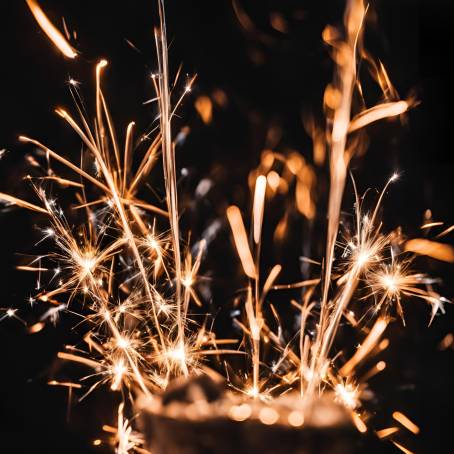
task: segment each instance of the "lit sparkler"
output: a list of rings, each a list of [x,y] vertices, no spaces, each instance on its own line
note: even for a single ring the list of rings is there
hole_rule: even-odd
[[[75,177],[65,178],[49,173],[40,184],[32,182],[41,204],[35,204],[0,192],[0,200],[48,216],[50,224],[43,232],[42,242],[52,243],[55,250],[20,269],[53,274],[45,291],[40,284],[33,298],[48,307],[41,320],[30,327],[30,334],[42,330],[44,321],[55,323],[63,310],[77,311],[92,330],[85,336],[86,352],[70,346],[57,357],[80,364],[93,371],[80,381],[89,384],[88,393],[104,383],[114,392],[127,389],[150,396],[167,386],[172,377],[208,371],[207,356],[241,354],[248,359],[250,370],[233,388],[253,400],[269,401],[291,389],[298,389],[305,405],[288,416],[288,425],[299,428],[304,422],[304,406],[328,390],[347,408],[359,432],[367,431],[360,400],[365,378],[357,377],[356,370],[377,348],[395,309],[404,320],[403,299],[421,299],[431,306],[431,322],[447,301],[432,288],[438,282],[423,273],[411,271],[413,254],[420,254],[453,263],[453,247],[425,239],[402,240],[397,232],[383,233],[379,215],[382,198],[397,175],[392,175],[370,212],[363,211],[363,199],[356,193],[354,232],[346,232],[342,244],[338,237],[343,192],[347,183],[348,165],[358,146],[358,132],[371,123],[405,114],[413,101],[399,99],[382,64],[376,64],[361,46],[367,9],[361,0],[348,0],[345,16],[345,40],[332,28],[327,28],[322,35],[332,49],[336,70],[334,80],[324,93],[327,116],[325,135],[311,126],[314,143],[314,165],[293,151],[288,156],[270,151],[263,154],[259,168],[254,172],[251,229],[249,237],[240,208],[230,205],[226,213],[238,255],[248,282],[242,295],[244,321],[235,319],[246,340],[222,339],[191,315],[190,305],[204,306],[195,289],[207,242],[201,238],[195,255],[184,253],[180,232],[175,143],[172,134],[172,119],[183,98],[190,92],[194,77],[183,87],[170,89],[164,2],[159,0],[160,27],[155,32],[159,71],[151,77],[160,114],[154,132],[148,134],[138,165],[134,164],[134,122],[127,126],[123,148],[119,142],[102,87],[102,77],[109,64],[103,59],[95,66],[95,122],[90,122],[81,105],[78,83],[70,82],[69,87],[76,102],[77,117],[59,107],[56,112],[80,138],[83,145],[83,158],[78,165],[35,139],[21,135],[20,140],[44,151],[47,158],[63,164]],[[276,264],[264,279],[261,267],[262,234],[266,204],[279,190],[289,195],[293,186],[295,208],[310,222],[317,213],[315,190],[317,182],[316,166],[323,164],[325,148],[329,149],[330,182],[326,247],[323,270],[311,279],[289,284],[276,284],[284,264]],[[298,311],[300,323],[295,342],[284,338],[279,313],[268,296],[275,291],[305,289],[300,301],[290,302]],[[357,68],[360,58],[373,66],[384,101],[357,111],[353,101],[355,90],[362,94]],[[138,190],[161,153],[163,161],[166,210],[138,197]],[[366,333],[362,343],[350,359],[342,363],[332,352],[342,319]],[[71,215],[46,192],[44,182],[48,178],[73,190],[78,210],[86,215],[84,222],[74,227],[66,218]],[[77,53],[34,1],[26,1],[44,33],[67,58],[75,58]],[[126,454],[143,443],[124,416],[125,402],[118,408],[117,453]],[[206,124],[212,117],[211,100],[199,98],[195,106]],[[265,407],[258,417],[264,425],[273,425],[280,418],[276,409]],[[232,419],[242,421],[249,417],[250,407],[241,403],[231,408]],[[415,434],[420,429],[402,413],[394,412],[394,419]],[[288,227],[285,215],[275,229],[275,239],[284,239]],[[14,308],[1,309],[0,321],[19,318]],[[377,431],[379,438],[391,438],[399,429],[394,427]],[[157,231],[156,216],[168,222],[168,233]],[[383,360],[365,375],[371,376],[386,368]],[[364,307],[358,317],[349,309],[355,301]],[[238,343],[242,347],[229,349],[221,346]],[[305,259],[319,265],[321,260]],[[267,363],[270,349],[273,360]],[[178,73],[173,87],[178,87]]]

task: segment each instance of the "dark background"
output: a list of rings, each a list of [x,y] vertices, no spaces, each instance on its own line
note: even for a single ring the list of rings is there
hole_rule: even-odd
[[[188,123],[192,130],[178,157],[179,166],[189,169],[189,182],[182,181],[183,190],[208,175],[219,178],[226,200],[243,203],[235,188],[246,185],[248,171],[256,166],[270,127],[278,126],[284,131],[278,145],[280,149],[294,148],[309,156],[310,142],[302,126],[302,115],[308,112],[320,113],[323,90],[331,77],[331,64],[320,36],[325,25],[341,23],[343,1],[238,1],[257,27],[253,33],[242,28],[229,1],[168,1],[167,13],[172,71],[182,61],[185,74],[199,74],[192,99],[221,87],[229,99],[228,107],[215,111],[213,124],[204,127],[187,99],[183,107],[184,119],[177,120],[178,128]],[[0,163],[0,190],[32,200],[22,176],[30,171],[23,158],[29,150],[16,140],[20,133],[35,137],[57,150],[78,149],[78,141],[52,112],[56,105],[72,106],[65,82],[70,76],[82,82],[82,89],[88,105],[92,98],[94,66],[101,56],[110,60],[104,84],[119,129],[133,118],[141,131],[151,123],[156,112],[141,102],[153,96],[148,77],[155,67],[152,27],[156,20],[155,1],[41,1],[42,6],[56,25],[64,15],[70,28],[78,31],[75,47],[82,53],[76,62],[64,59],[39,29],[23,1],[1,1],[0,54],[1,59],[0,108],[0,147],[9,150]],[[436,220],[454,223],[451,201],[453,172],[451,109],[453,104],[451,68],[453,9],[448,0],[385,0],[372,2],[371,22],[365,45],[383,61],[402,98],[414,93],[422,103],[410,112],[403,128],[372,129],[370,136],[372,144],[363,160],[353,163],[360,188],[379,187],[396,168],[402,177],[385,202],[387,227],[402,225],[409,232],[416,233],[426,207],[431,209]],[[101,437],[101,425],[115,422],[105,405],[96,404],[105,396],[100,394],[74,405],[69,426],[66,422],[66,390],[45,385],[56,369],[53,360],[57,351],[72,340],[71,319],[31,337],[16,320],[6,320],[0,324],[0,452],[69,453],[100,452],[100,448],[90,448],[90,440]],[[381,395],[384,428],[393,409],[401,409],[421,426],[422,433],[406,443],[417,452],[441,452],[443,443],[449,441],[454,400],[451,367],[454,351],[439,351],[438,344],[448,332],[453,331],[454,309],[448,306],[446,316],[437,318],[428,330],[428,309],[416,302],[406,307],[408,330],[392,332],[394,351],[389,355],[386,376],[376,381],[376,389]],[[1,307],[20,307],[19,315],[31,323],[35,315],[26,307],[26,299],[33,291],[34,277],[13,270],[41,235],[36,225],[44,226],[44,220],[16,208],[0,212]],[[444,279],[443,294],[453,297],[452,267],[435,264],[432,271]],[[288,33],[279,32],[270,26],[270,14],[277,12],[287,19]],[[220,215],[225,205],[208,207]],[[126,44],[125,38],[137,45],[139,53]]]

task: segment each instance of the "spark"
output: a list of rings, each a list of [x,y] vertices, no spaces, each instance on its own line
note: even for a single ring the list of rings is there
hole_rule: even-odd
[[[211,100],[208,96],[201,96],[199,97],[198,97],[195,103],[195,107],[200,116],[202,120],[205,124],[210,124],[212,120],[213,112],[213,108]]]
[[[56,325],[60,315],[60,313],[66,309],[66,304],[62,304],[56,307],[53,307],[49,309],[42,315],[40,319],[41,321],[50,320],[50,322],[54,325]]]
[[[441,350],[445,350],[451,347],[454,343],[454,336],[452,333],[448,333],[442,340],[439,344],[439,349]]]
[[[260,390],[258,386],[257,386],[254,385],[246,389],[245,394],[255,399],[259,397],[260,395]]]
[[[454,247],[450,245],[437,242],[425,239],[411,239],[405,243],[405,250],[421,255],[426,255],[436,259],[442,261],[450,263],[454,263]]]
[[[193,358],[188,345],[185,345],[182,341],[178,341],[177,344],[168,348],[165,354],[166,356],[166,360],[170,361],[170,364],[174,366],[179,373],[183,373],[188,370],[188,366],[193,363]]]
[[[191,275],[187,275],[182,278],[182,283],[184,287],[189,288],[193,285],[194,281]]]
[[[234,206],[230,206],[227,210],[227,215],[234,238],[235,243],[245,274],[254,279],[256,276],[255,265],[251,254],[243,221],[241,213],[238,207]]]
[[[124,337],[119,337],[117,341],[117,343],[118,347],[124,350],[127,350],[131,345],[130,340]]]
[[[52,24],[38,4],[35,0],[26,0],[27,4],[39,25],[49,38],[60,51],[67,57],[73,59],[77,56],[77,53],[66,40],[59,30]]]
[[[399,101],[393,102],[380,104],[364,111],[359,114],[351,120],[348,131],[351,133],[381,119],[400,115],[408,110],[409,104],[407,101]]]
[[[392,441],[393,444],[401,451],[405,454],[415,454],[414,452],[409,450],[409,449],[405,447],[401,444],[395,441]]]
[[[68,83],[72,86],[78,88],[81,83],[81,82],[76,80],[71,77],[68,79]]]
[[[366,425],[359,415],[357,413],[353,412],[352,413],[352,419],[357,429],[360,433],[364,433],[368,430]]]
[[[7,310],[6,313],[8,317],[13,317],[15,314],[17,310],[11,309],[11,308]]]
[[[399,411],[395,411],[394,413],[393,411],[392,417],[408,430],[417,435],[420,431],[419,427],[413,422],[405,415]]]
[[[116,431],[117,439],[117,445],[116,454],[128,454],[135,448],[143,443],[141,436],[135,432],[133,430],[128,419],[124,417],[124,405],[125,404],[121,403],[118,408],[117,427]]]
[[[4,313],[3,315],[0,315],[0,322],[4,321],[6,319],[14,319],[18,321],[19,321],[25,325],[26,325],[26,322],[20,318],[17,314],[18,309],[10,308],[5,309],[1,308],[0,310],[5,312]]]
[[[366,338],[361,345],[357,350],[350,360],[345,363],[340,370],[340,374],[343,376],[349,376],[357,364],[359,364],[370,352],[374,348],[381,336],[384,332],[388,324],[388,320],[384,318],[379,318],[375,323],[373,327]]]
[[[112,367],[112,379],[111,390],[114,391],[118,390],[122,381],[124,376],[127,374],[128,370],[127,366],[124,363],[123,359],[120,359],[119,361],[115,363]]]
[[[355,409],[358,405],[358,387],[350,383],[338,383],[335,387],[336,398],[349,409],[351,410]]]
[[[47,210],[43,208],[30,203],[10,195],[6,194],[0,192],[0,200],[9,204],[16,205],[20,207],[45,214],[49,214]]]
[[[381,439],[386,438],[398,432],[399,431],[398,427],[390,427],[388,428],[387,428],[376,431],[377,436]]]
[[[439,311],[444,312],[444,304],[447,300],[442,297],[435,292],[430,290],[426,290],[419,286],[429,285],[434,281],[425,275],[420,273],[414,273],[409,270],[410,262],[401,262],[394,260],[389,265],[382,265],[376,270],[369,273],[368,280],[372,294],[381,296],[376,306],[377,312],[385,302],[395,302],[400,317],[404,320],[401,302],[402,296],[408,296],[421,299],[431,305],[432,309],[431,322],[435,316]]]
[[[41,331],[46,326],[43,322],[39,322],[34,324],[28,328],[28,332],[31,334],[35,334]]]

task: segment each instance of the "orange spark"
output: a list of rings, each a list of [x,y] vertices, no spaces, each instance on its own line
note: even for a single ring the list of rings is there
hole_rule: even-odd
[[[400,430],[396,427],[390,427],[388,428],[387,428],[379,430],[376,431],[377,437],[381,439],[386,438],[393,434],[397,433]]]
[[[340,370],[340,374],[344,376],[349,376],[357,364],[361,362],[370,352],[375,346],[381,336],[385,330],[388,324],[388,320],[383,318],[379,318],[376,322],[366,338],[360,347],[350,359]]]
[[[412,451],[410,451],[410,450],[399,443],[394,441],[391,442],[400,450],[406,454],[416,454]]]
[[[195,107],[201,118],[204,123],[207,124],[211,123],[212,117],[212,103],[209,97],[207,96],[199,96],[195,102]]]
[[[39,25],[48,37],[61,52],[67,57],[73,59],[77,56],[77,53],[67,41],[59,30],[52,24],[36,1],[37,0],[26,0],[27,4]]]
[[[393,411],[392,417],[410,431],[415,434],[418,434],[420,431],[419,427],[414,423],[405,415],[399,411],[395,411],[394,413]]]
[[[232,205],[227,208],[227,215],[233,235],[236,248],[242,264],[245,274],[252,279],[256,279],[256,272],[254,263],[250,249],[241,213],[238,207]]]
[[[387,118],[399,115],[407,111],[409,104],[405,101],[399,101],[393,102],[380,104],[373,107],[362,112],[352,119],[349,126],[348,132],[350,133],[355,131],[381,119]]]
[[[366,425],[359,415],[355,412],[352,412],[352,419],[357,429],[360,433],[364,433],[368,430]]]
[[[264,202],[267,182],[267,178],[262,175],[257,178],[256,182],[254,198],[253,211],[253,216],[254,240],[257,245],[260,241],[263,219],[264,211]]]
[[[445,244],[425,239],[410,239],[405,244],[405,251],[413,252],[420,255],[426,255],[436,259],[442,261],[450,263],[454,263],[454,248],[450,245]]]

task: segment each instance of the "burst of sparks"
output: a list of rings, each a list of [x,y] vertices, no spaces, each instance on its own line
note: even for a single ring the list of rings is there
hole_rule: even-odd
[[[52,252],[18,268],[38,273],[37,292],[28,301],[47,305],[38,322],[29,327],[29,333],[38,333],[47,321],[55,324],[66,310],[77,312],[91,329],[85,337],[86,350],[68,346],[58,357],[94,370],[82,380],[89,384],[87,394],[103,383],[115,392],[138,389],[147,396],[165,387],[173,377],[203,372],[205,357],[226,354],[244,354],[249,365],[241,386],[231,386],[252,399],[268,400],[290,389],[298,389],[304,399],[315,399],[316,393],[334,389],[335,398],[349,410],[360,433],[368,430],[361,413],[361,394],[364,381],[387,367],[381,360],[359,379],[356,372],[374,352],[386,348],[380,340],[391,319],[389,312],[395,309],[403,321],[403,298],[421,299],[432,307],[431,321],[448,301],[433,290],[437,281],[411,269],[414,252],[448,262],[454,262],[454,248],[445,244],[419,239],[403,242],[397,232],[383,233],[379,215],[382,199],[390,184],[399,178],[397,172],[390,177],[371,211],[366,210],[353,182],[356,199],[353,229],[343,232],[344,242],[338,239],[342,202],[350,160],[355,152],[355,134],[373,122],[402,115],[412,106],[411,100],[400,100],[382,64],[374,66],[377,81],[386,101],[355,113],[353,106],[355,87],[361,87],[356,64],[362,50],[362,38],[366,8],[361,0],[349,0],[345,20],[346,41],[338,42],[339,34],[327,27],[322,36],[333,49],[337,76],[324,95],[328,115],[325,134],[308,124],[314,142],[313,165],[295,151],[287,155],[268,150],[250,179],[253,199],[249,234],[239,206],[228,206],[226,214],[247,283],[238,299],[235,322],[244,335],[238,349],[220,347],[239,339],[216,339],[216,334],[190,314],[191,303],[203,308],[204,304],[196,287],[204,277],[199,275],[209,235],[199,239],[195,253],[181,245],[175,148],[178,141],[173,138],[172,119],[184,96],[191,92],[195,78],[190,78],[173,103],[179,75],[170,83],[163,2],[159,0],[160,26],[155,33],[159,70],[150,77],[160,114],[152,129],[142,136],[139,163],[134,162],[134,121],[126,127],[124,147],[119,142],[102,88],[102,78],[109,62],[101,59],[95,67],[95,122],[90,122],[80,99],[79,82],[71,78],[68,82],[80,119],[60,107],[56,112],[83,142],[83,158],[78,165],[36,140],[22,135],[19,139],[44,151],[48,162],[57,161],[74,174],[72,178],[45,176],[75,192],[76,209],[85,214],[85,221],[74,227],[71,211],[39,185],[32,183],[41,202],[40,206],[0,192],[0,200],[47,216],[50,224],[42,230],[41,242],[52,245]],[[323,163],[325,148],[330,150],[330,180],[327,233],[323,272],[292,284],[276,284],[284,265],[275,263],[265,280],[261,266],[262,233],[267,200],[279,194],[292,195],[294,208],[310,223],[317,215],[316,167]],[[288,340],[277,309],[270,301],[270,292],[303,289],[302,298],[290,302],[298,310],[299,326],[296,337]],[[332,356],[332,348],[343,319],[366,333],[355,353],[346,362]],[[163,158],[166,210],[140,198],[140,189],[161,154]],[[70,59],[78,55],[60,32],[52,25],[34,0],[26,0],[38,23],[54,44]],[[124,402],[118,407],[117,453],[126,454],[141,445],[141,439],[124,416]],[[199,100],[197,110],[205,123],[210,123],[213,113],[211,99]],[[289,210],[276,225],[274,241],[283,241],[289,228]],[[420,429],[399,411],[392,417],[415,435]],[[250,406],[236,406],[231,417],[239,422],[250,417]],[[271,407],[258,418],[265,424],[274,424],[279,416]],[[304,424],[304,412],[294,412],[288,422],[296,428]],[[0,321],[19,318],[14,308],[1,309]],[[399,429],[393,427],[376,432],[380,438],[387,438]],[[167,224],[168,233],[158,232],[156,217]],[[320,266],[322,259],[305,258],[303,263]],[[49,277],[47,290],[42,289],[42,275]],[[357,315],[351,308],[355,302],[363,304]],[[266,364],[268,351],[273,351],[273,360]],[[424,229],[443,225],[427,222]]]
[[[352,410],[358,406],[358,387],[350,383],[340,383],[335,386],[335,394],[337,399],[348,408]]]

